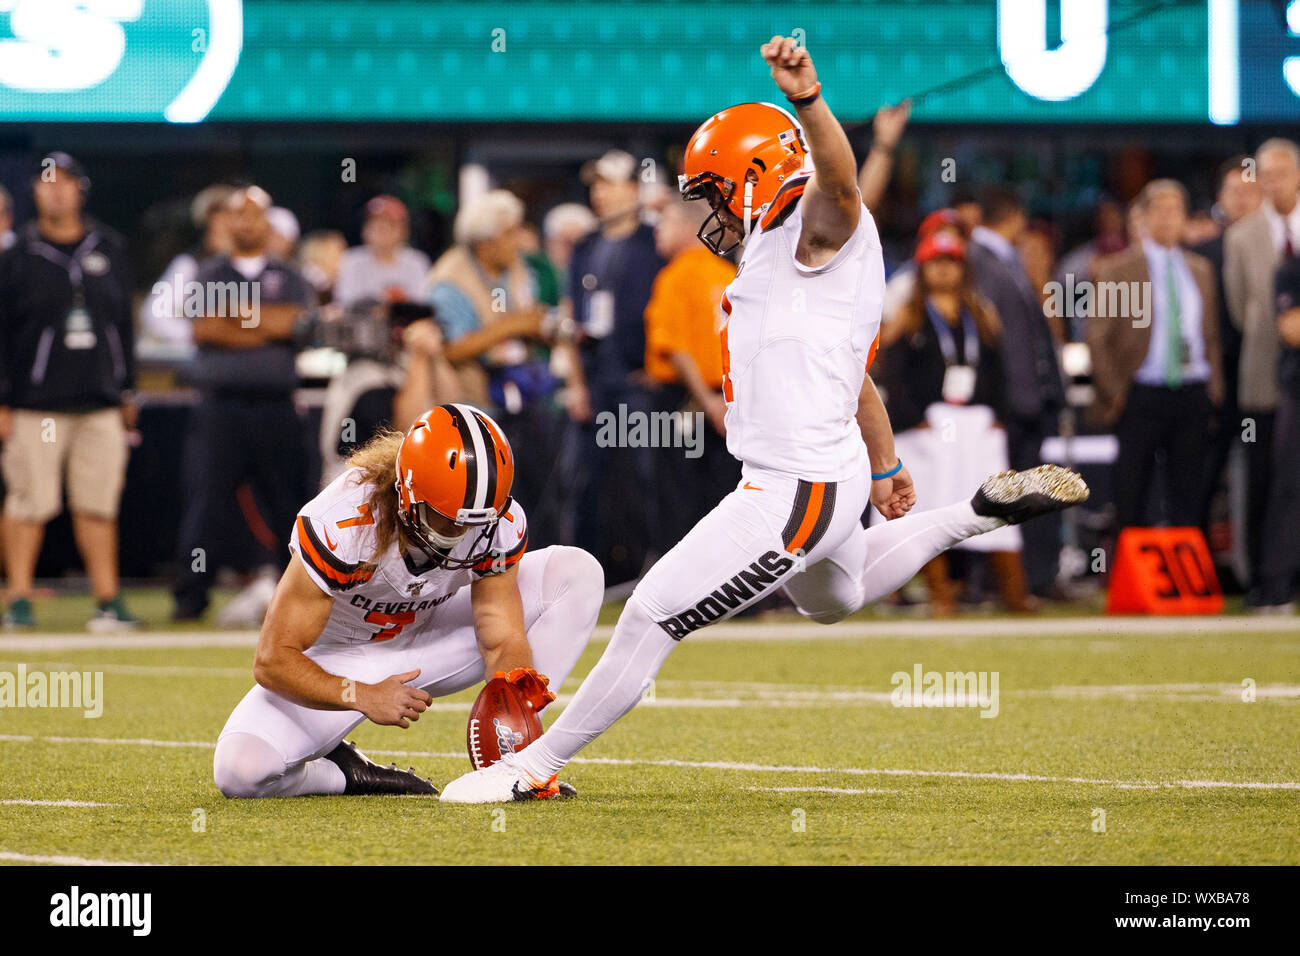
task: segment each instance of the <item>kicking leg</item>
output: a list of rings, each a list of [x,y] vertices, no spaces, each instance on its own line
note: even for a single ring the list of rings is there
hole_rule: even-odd
[[[972,500],[909,515],[862,529],[851,535],[830,557],[814,564],[787,583],[785,589],[801,613],[820,623],[834,623],[901,587],[932,559],[965,539],[1087,500],[1088,488],[1076,474],[1055,466],[1042,466],[1027,472],[1006,472],[986,480]]]
[[[968,501],[942,508],[915,513],[856,531],[831,556],[814,564],[786,584],[785,591],[801,614],[819,623],[835,623],[903,586],[930,561],[966,538],[992,530],[1005,524],[1001,519],[977,515]]]

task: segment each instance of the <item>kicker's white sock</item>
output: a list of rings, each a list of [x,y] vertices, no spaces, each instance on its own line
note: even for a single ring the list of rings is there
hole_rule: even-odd
[[[539,782],[549,779],[582,749],[636,705],[677,643],[658,627],[634,592],[620,616],[609,645],[570,703],[543,736],[516,755],[513,762]]]
[[[249,733],[231,733],[219,740],[214,756],[214,779],[218,788],[226,797],[237,798],[284,797],[314,794],[342,794],[347,783],[343,770],[331,761],[320,758],[288,768],[277,750],[267,741]]]

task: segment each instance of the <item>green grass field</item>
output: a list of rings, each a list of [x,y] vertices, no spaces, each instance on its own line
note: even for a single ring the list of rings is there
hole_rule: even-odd
[[[128,639],[0,636],[0,669],[103,671],[105,708],[97,720],[69,710],[0,708],[0,862],[36,862],[53,857],[147,863],[496,863],[729,863],[1300,864],[1300,632],[1288,623],[1197,622],[1204,632],[1140,633],[1111,621],[984,619],[948,625],[860,621],[819,629],[790,618],[716,628],[692,638],[668,660],[648,700],[593,745],[563,775],[581,791],[577,801],[495,807],[451,807],[426,798],[311,798],[229,802],[211,782],[212,745],[229,711],[251,684],[251,635],[244,639],[201,632],[151,633],[162,646],[137,647]],[[469,767],[463,745],[469,693],[443,700],[409,731],[363,725],[352,736],[373,757],[414,765],[440,785]],[[998,672],[998,715],[983,719],[978,708],[902,708],[890,704],[891,674],[923,670]],[[585,676],[603,645],[595,643],[575,671]],[[1255,681],[1255,701],[1242,701],[1243,679]]]

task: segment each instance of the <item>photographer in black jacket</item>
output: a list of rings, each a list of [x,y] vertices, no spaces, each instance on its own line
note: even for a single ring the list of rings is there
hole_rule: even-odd
[[[134,351],[130,279],[121,237],[82,213],[90,183],[79,163],[65,153],[53,152],[42,159],[32,181],[37,219],[19,231],[14,245],[0,257],[0,437],[4,442],[2,462],[7,492],[4,514],[10,604],[3,618],[7,629],[34,627],[31,601],[33,578],[47,523],[61,511],[65,482],[75,535],[98,607],[87,627],[101,631],[124,630],[139,624],[126,610],[119,595],[117,515],[127,466],[127,428],[134,425]]]

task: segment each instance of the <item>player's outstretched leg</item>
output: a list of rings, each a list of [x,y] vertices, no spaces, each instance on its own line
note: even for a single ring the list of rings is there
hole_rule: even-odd
[[[1080,475],[1055,465],[1044,465],[1024,472],[1008,471],[989,477],[969,500],[873,525],[845,542],[836,553],[812,566],[788,582],[784,588],[802,614],[819,623],[831,624],[901,588],[929,561],[968,538],[1086,501],[1089,491]]]

